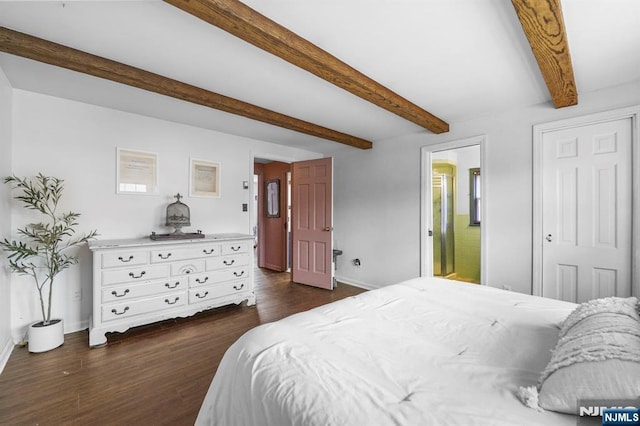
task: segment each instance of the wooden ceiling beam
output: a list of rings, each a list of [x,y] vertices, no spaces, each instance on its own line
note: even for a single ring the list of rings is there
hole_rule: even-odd
[[[237,0],[164,0],[176,7],[226,31],[244,40],[249,43],[314,74],[319,77],[355,95],[435,133],[441,133],[449,131],[449,125],[445,122],[353,68],[317,46]]]
[[[163,95],[230,113],[302,133],[363,149],[372,149],[372,142],[282,114],[251,104],[175,80],[137,68],[49,41],[2,27],[0,27],[0,51],[68,69]]]
[[[527,38],[551,96],[554,106],[560,108],[578,104],[578,95],[561,7],[560,0],[511,0],[515,9],[522,27]]]

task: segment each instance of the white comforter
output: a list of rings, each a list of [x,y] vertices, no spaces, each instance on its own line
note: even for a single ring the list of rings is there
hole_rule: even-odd
[[[203,403],[196,424],[235,426],[340,425],[575,425],[577,417],[549,412],[538,412],[523,405],[516,395],[518,387],[535,385],[558,338],[558,326],[576,305],[486,287],[432,278],[421,278],[368,292],[258,327],[246,333],[226,352]]]

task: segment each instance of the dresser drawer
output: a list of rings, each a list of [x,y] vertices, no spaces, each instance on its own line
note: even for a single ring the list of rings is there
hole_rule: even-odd
[[[141,297],[151,296],[168,292],[186,290],[188,286],[188,279],[185,277],[168,280],[157,281],[137,284],[133,283],[127,285],[113,286],[102,289],[102,303],[125,301]]]
[[[203,273],[191,275],[188,277],[189,287],[208,285],[216,282],[215,279],[215,275],[212,271],[211,273]]]
[[[233,268],[215,271],[216,277],[216,282],[219,282],[232,280],[245,279],[249,277],[250,273],[250,268],[247,266],[243,267]]]
[[[174,262],[170,264],[171,276],[176,276],[188,274],[193,274],[203,272],[205,271],[205,259],[195,259],[193,260],[188,260],[184,261]]]
[[[159,265],[157,266],[147,266],[114,270],[106,270],[102,271],[102,284],[106,285],[129,282],[141,282],[169,277],[169,269],[168,265]]]
[[[243,254],[232,255],[226,256],[222,256],[209,259],[206,260],[206,270],[212,270],[221,269],[235,267],[249,265],[249,256],[248,252]]]
[[[234,280],[243,279],[247,278],[249,275],[249,267],[240,268],[234,268],[210,271],[192,276],[189,276],[189,286],[193,287]]]
[[[143,265],[148,263],[149,259],[149,251],[116,251],[118,252],[103,253],[101,257],[101,268],[107,268]]]
[[[201,244],[196,247],[182,248],[168,248],[153,250],[151,252],[151,263],[159,263],[179,260],[210,257],[219,256],[221,252],[219,244]]]
[[[249,243],[245,241],[242,242],[226,243],[221,244],[221,255],[227,255],[241,253],[248,253],[249,249]]]
[[[176,292],[150,298],[126,302],[110,304],[102,306],[102,321],[111,321],[130,317],[151,312],[169,309],[186,305],[187,301],[187,292]]]
[[[225,296],[247,290],[249,287],[249,283],[245,281],[236,281],[234,282],[229,282],[219,283],[214,285],[204,286],[200,288],[194,288],[189,290],[189,304],[195,304]]]

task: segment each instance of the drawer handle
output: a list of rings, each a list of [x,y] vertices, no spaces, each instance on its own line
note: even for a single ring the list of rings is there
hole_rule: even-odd
[[[173,289],[178,287],[180,283],[179,280],[178,282],[174,282],[176,283],[172,286],[171,287],[170,283],[165,283],[165,287],[170,288],[168,289]]]
[[[176,304],[179,299],[180,299],[179,297],[175,297],[174,301],[172,302],[168,300],[170,299],[166,299],[163,301],[169,305],[171,305]]]
[[[215,248],[214,250],[213,248],[209,250],[205,249],[202,250],[204,254],[208,254],[206,255],[213,254],[215,252]]]
[[[134,259],[134,257],[135,256],[131,255],[127,258],[129,259],[123,259],[123,257],[119,256],[118,259],[119,260],[124,263],[127,263]]]
[[[199,294],[201,293],[196,293],[196,297],[200,298],[200,299],[204,298],[208,295],[208,291],[204,291],[206,292],[202,295]]]
[[[236,290],[240,290],[244,287],[244,283],[243,283],[239,286],[241,287],[238,287],[235,285],[232,287]]]
[[[231,260],[230,262],[226,260],[223,261],[224,265],[229,266],[233,265],[235,262],[235,260]]]
[[[245,271],[243,270],[239,273],[236,271],[233,272],[233,275],[237,277],[240,277],[244,275]]]
[[[129,289],[125,289],[123,293],[124,294],[119,295],[115,290],[110,293],[116,297],[123,297],[131,291]]]
[[[140,278],[147,273],[145,271],[141,271],[140,275],[136,276],[135,275],[133,272],[130,272],[128,275],[133,278],[136,279]]]
[[[161,254],[163,253],[158,253],[158,257],[162,258],[160,259],[165,259],[165,260],[171,257],[171,255],[173,254],[169,253],[165,255]]]
[[[208,276],[204,278],[204,280],[199,279],[201,278],[196,278],[196,282],[201,283],[199,284],[205,283],[207,282],[209,277]]]
[[[115,308],[111,310],[112,313],[116,315],[122,315],[124,314],[130,309],[129,306],[125,306],[122,312],[117,312],[117,310]]]
[[[240,250],[241,248],[241,246],[231,246],[230,248],[231,250],[236,252]]]

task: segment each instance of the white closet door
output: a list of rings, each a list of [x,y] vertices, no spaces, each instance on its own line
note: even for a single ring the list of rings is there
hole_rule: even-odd
[[[553,131],[545,133],[542,140],[542,183],[543,187],[542,226],[543,249],[542,296],[579,303],[594,298],[610,296],[630,296],[631,292],[632,154],[631,150],[632,122],[630,118]]]

